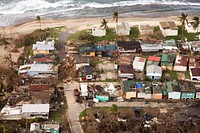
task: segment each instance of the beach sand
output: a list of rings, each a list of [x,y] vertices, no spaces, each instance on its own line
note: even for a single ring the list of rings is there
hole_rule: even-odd
[[[67,30],[71,33],[75,33],[74,32],[86,29],[91,29],[93,25],[100,25],[103,18],[98,17],[96,18],[83,18],[75,19],[57,20],[41,20],[41,25],[42,29],[55,27],[62,26],[66,26]],[[14,26],[2,27],[0,27],[0,33],[5,35],[7,37],[17,38],[21,36],[22,35],[28,34],[34,31],[35,30],[40,28],[40,23],[37,21],[31,21],[26,23]],[[149,18],[120,18],[119,16],[119,22],[117,23],[124,22],[128,22],[130,26],[134,26],[142,24],[148,24],[152,26],[156,26],[158,25],[160,21],[172,20],[173,22],[174,20],[177,25],[180,25],[180,22],[178,20],[178,16],[170,16],[172,17],[167,17]],[[117,24],[111,19],[113,18],[106,18],[108,21],[108,27],[113,27]]]

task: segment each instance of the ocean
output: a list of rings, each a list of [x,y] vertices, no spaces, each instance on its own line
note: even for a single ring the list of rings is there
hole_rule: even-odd
[[[192,16],[196,16],[200,15],[200,0],[0,0],[0,26],[14,25],[29,21],[35,19],[35,16],[39,15],[43,19],[64,19],[68,18],[89,17],[111,17],[113,11],[119,11],[119,17],[153,17],[166,16],[179,15],[183,12],[188,14]]]

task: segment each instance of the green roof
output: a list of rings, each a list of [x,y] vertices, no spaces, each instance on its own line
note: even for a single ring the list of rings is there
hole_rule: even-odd
[[[176,82],[168,82],[166,83],[167,89],[168,92],[172,92],[173,90],[172,85],[176,85],[177,87],[178,83]]]
[[[131,80],[127,80],[129,81],[123,81],[123,89],[125,92],[136,91],[135,86],[135,82]]]
[[[163,54],[161,60],[161,65],[166,66],[173,66],[174,61],[176,57],[175,55]]]

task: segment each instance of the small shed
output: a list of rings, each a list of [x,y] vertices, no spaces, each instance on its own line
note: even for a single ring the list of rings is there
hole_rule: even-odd
[[[165,86],[161,83],[155,82],[152,84],[153,90],[153,99],[162,99],[163,95],[163,90],[165,90],[164,87]]]
[[[147,82],[149,81],[141,83],[144,84],[142,86],[144,87],[141,89],[137,89],[137,98],[147,99],[151,99],[152,97],[152,87],[151,82]]]
[[[190,76],[192,81],[196,81],[200,82],[200,68],[190,68],[189,72],[190,70]]]
[[[176,56],[177,55],[171,54],[163,54],[161,58],[161,66],[164,70],[168,69],[169,70],[173,70],[173,66]]]
[[[181,97],[181,90],[178,84],[178,82],[167,82],[166,84],[168,95],[168,99],[180,99]]]
[[[163,36],[165,37],[168,36],[177,36],[178,34],[178,28],[175,23],[174,21],[162,21],[164,22],[160,22],[159,25],[161,31]]]
[[[188,62],[188,57],[179,55],[177,55],[176,58],[174,65],[174,66],[173,70],[176,71],[186,71],[187,70]]]
[[[120,78],[121,78],[133,79],[135,77],[134,73],[134,69],[133,69],[132,65],[119,65],[118,74]]]
[[[180,80],[179,85],[181,89],[181,99],[195,99],[196,89],[196,88],[193,82],[181,81]]]
[[[162,42],[163,52],[176,52],[178,49],[176,42],[174,39],[170,39],[172,40],[166,40]]]
[[[147,66],[151,65],[155,65],[158,66],[160,62],[161,58],[162,57],[153,56],[149,56],[147,62],[146,66],[147,64]]]
[[[87,97],[88,95],[88,87],[86,83],[80,83],[81,96]]]
[[[133,65],[133,69],[136,71],[144,71],[145,64],[146,62],[146,58],[139,57],[135,57],[132,65]]]
[[[119,26],[118,24],[116,28],[115,26],[116,34],[123,36],[131,35],[130,34],[131,29],[128,23],[124,22],[122,22]]]
[[[92,35],[95,36],[101,37],[102,36],[106,36],[106,29],[101,27],[100,25],[94,25],[92,28]]]

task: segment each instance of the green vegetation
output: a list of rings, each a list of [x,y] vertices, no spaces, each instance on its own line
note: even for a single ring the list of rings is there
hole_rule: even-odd
[[[131,27],[130,39],[134,39],[139,37],[140,33],[138,27]]]
[[[179,80],[178,77],[178,76],[177,72],[173,71],[167,69],[166,72],[167,73],[170,75],[170,79],[175,80]]]
[[[73,42],[78,42],[82,43],[87,42],[94,42],[95,39],[94,36],[91,35],[89,31],[90,30],[81,30],[83,31],[79,31],[75,33],[70,35],[68,39],[69,40]]]
[[[113,104],[110,109],[112,112],[113,113],[117,113],[118,111],[118,106],[115,104]]]
[[[107,79],[103,82],[118,82],[120,80],[116,79]]]
[[[189,33],[185,30],[183,30],[183,37],[187,38],[188,41],[193,41],[197,38],[195,37],[200,33]],[[173,39],[176,40],[181,40],[182,32],[182,26],[178,26],[178,30],[179,28],[178,32],[178,36],[170,36],[164,38],[167,40]]]
[[[117,36],[115,33],[115,29],[111,28],[107,28],[106,31],[106,36],[98,37],[94,37],[94,42],[102,41],[107,40],[114,40],[118,37]]]
[[[187,71],[183,74],[185,74],[185,78],[188,79],[190,79],[190,75],[189,71]]]

